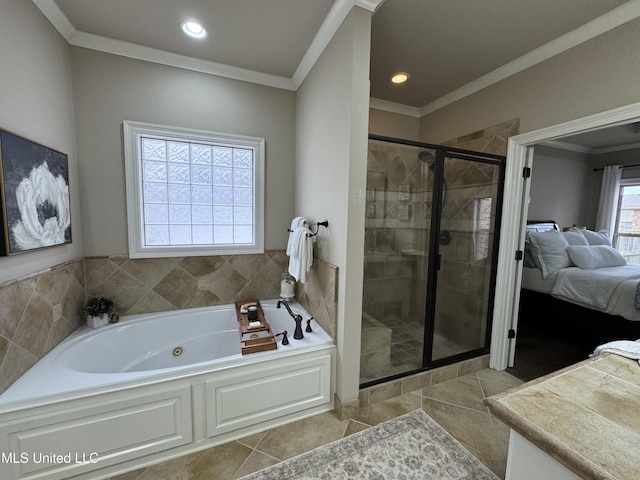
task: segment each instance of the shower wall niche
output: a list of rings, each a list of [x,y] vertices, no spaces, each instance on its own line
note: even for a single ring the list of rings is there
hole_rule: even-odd
[[[386,140],[370,139],[368,152],[361,366],[361,383],[366,384],[384,378],[423,369],[435,362],[487,348],[487,329],[492,300],[491,296],[496,226],[501,194],[504,159],[457,155],[444,147],[397,143]],[[434,188],[439,198],[434,205]],[[430,275],[429,268],[438,269]]]

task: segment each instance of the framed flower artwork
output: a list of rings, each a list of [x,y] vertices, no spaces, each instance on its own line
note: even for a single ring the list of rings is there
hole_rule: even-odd
[[[0,255],[5,256],[68,243],[72,242],[69,190],[68,158],[66,154],[49,148],[7,131],[0,129],[0,198],[2,209],[0,248]]]

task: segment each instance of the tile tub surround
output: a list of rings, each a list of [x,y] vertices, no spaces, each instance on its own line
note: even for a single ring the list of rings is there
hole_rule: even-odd
[[[288,263],[288,258],[283,251],[272,250],[263,254],[245,255],[182,257],[131,259],[126,255],[115,255],[106,257],[89,257],[85,258],[87,296],[99,295],[114,297],[119,315],[128,315],[206,306],[221,305],[254,298],[278,298],[280,289],[280,275]]]
[[[21,278],[0,284],[0,392],[5,390],[40,359],[84,322],[80,317],[78,311],[85,298],[84,277],[84,259],[77,259]]]
[[[637,480],[640,461],[640,449],[637,444],[640,433],[640,418],[637,413],[640,409],[640,367],[637,361],[611,354],[603,354],[489,398],[485,402],[493,414],[521,436],[583,479],[605,479]]]
[[[307,275],[307,284],[296,283],[296,299],[308,312],[312,314],[320,326],[336,341],[337,335],[338,274],[338,267],[320,259],[314,259],[313,265]]]
[[[281,275],[290,260],[282,250],[270,250],[262,254],[195,257],[179,257],[144,259],[131,259],[125,255],[98,257],[89,257],[85,259],[87,295],[101,295],[113,297],[116,302],[119,315],[127,315],[205,306],[221,305],[249,299],[270,299],[279,297]],[[315,259],[306,285],[297,287],[297,299],[325,330],[335,339],[337,269],[326,262]]]

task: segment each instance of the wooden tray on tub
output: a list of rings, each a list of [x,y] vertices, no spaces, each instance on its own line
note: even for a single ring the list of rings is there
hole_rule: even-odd
[[[237,317],[239,324],[239,329],[241,348],[242,355],[264,351],[273,350],[277,349],[277,343],[270,326],[265,318],[264,312],[258,300],[238,302],[235,303]],[[256,306],[257,310],[258,318],[254,320],[249,320],[247,310],[249,306]]]

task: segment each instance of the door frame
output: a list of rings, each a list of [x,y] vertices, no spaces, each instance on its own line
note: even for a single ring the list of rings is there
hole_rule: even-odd
[[[524,233],[527,215],[529,182],[523,178],[524,168],[531,165],[531,153],[533,145],[567,136],[640,121],[640,102],[515,136],[508,139],[503,203],[494,306],[493,324],[490,348],[490,367],[497,370],[503,370],[512,365],[515,349],[516,337],[509,339],[509,330],[514,329],[517,333],[517,323],[521,282],[522,261],[517,261],[515,251],[524,250]]]

